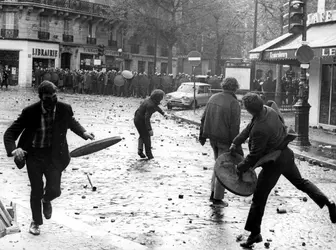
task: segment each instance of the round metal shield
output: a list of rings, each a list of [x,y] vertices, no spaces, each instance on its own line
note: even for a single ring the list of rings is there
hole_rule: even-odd
[[[123,86],[124,85],[124,81],[125,81],[122,75],[119,75],[115,76],[114,80],[114,84],[117,86]]]
[[[117,136],[113,137],[112,137],[96,141],[94,141],[83,146],[79,147],[74,150],[70,152],[70,156],[73,157],[77,157],[82,156],[96,152],[111,146],[121,141],[122,140],[121,137]]]
[[[128,79],[132,79],[133,77],[133,73],[131,71],[127,70],[123,70],[122,73],[121,73],[124,78]]]
[[[257,181],[257,176],[254,170],[250,169],[243,174],[242,178],[239,177],[236,172],[236,165],[244,159],[241,155],[237,154],[234,156],[229,152],[224,153],[217,158],[215,165],[215,174],[220,183],[228,190],[233,193],[237,195],[244,196],[250,196],[254,191],[256,187]]]

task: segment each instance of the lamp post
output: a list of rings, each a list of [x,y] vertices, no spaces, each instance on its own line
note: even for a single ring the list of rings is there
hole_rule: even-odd
[[[121,63],[121,71],[123,71],[123,66],[122,53],[123,52],[122,48],[120,48],[116,51],[118,51],[118,55],[121,59],[122,60]]]
[[[303,9],[302,28],[302,47],[306,47],[303,51],[306,53],[300,53],[299,48],[296,53],[297,59],[302,63],[301,66],[300,79],[299,88],[298,99],[294,106],[295,112],[295,130],[298,135],[296,139],[293,143],[298,146],[310,146],[309,137],[309,116],[310,104],[308,103],[309,89],[307,82],[307,78],[306,74],[309,67],[308,61],[312,60],[310,59],[305,62],[301,60],[303,54],[308,54],[311,50],[307,43],[307,8],[306,3],[304,0],[302,5]],[[313,53],[312,55],[311,59],[313,57]]]

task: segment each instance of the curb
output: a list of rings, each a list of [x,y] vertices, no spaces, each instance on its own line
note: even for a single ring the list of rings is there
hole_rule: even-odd
[[[302,152],[295,146],[291,145],[291,148],[293,151],[296,158],[301,161],[306,161],[310,164],[318,166],[325,168],[336,170],[336,161],[334,161],[330,162],[327,158],[323,159],[322,157],[317,157],[306,154]],[[182,117],[172,114],[171,117],[175,120],[179,120],[186,123],[195,125],[200,126],[200,122],[198,122]]]

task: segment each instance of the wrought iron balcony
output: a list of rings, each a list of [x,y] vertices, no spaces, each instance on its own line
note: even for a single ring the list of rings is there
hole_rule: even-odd
[[[28,6],[48,8],[48,7],[59,10],[65,11],[85,14],[89,14],[101,17],[106,17],[110,15],[109,6],[101,4],[93,3],[87,1],[77,0],[18,0],[12,1],[4,0],[0,0],[0,4],[12,5],[21,6]]]
[[[87,44],[97,45],[96,44],[96,38],[88,37],[87,38]]]
[[[38,31],[38,38],[42,40],[49,40],[50,38],[50,33],[48,32],[42,31]]]
[[[74,36],[72,35],[67,34],[63,34],[63,42],[73,42],[74,40]]]
[[[17,29],[1,29],[1,37],[6,38],[17,38],[19,33],[19,30]]]
[[[118,46],[118,45],[117,41],[113,40],[109,40],[108,42],[108,46],[115,48],[119,47]]]

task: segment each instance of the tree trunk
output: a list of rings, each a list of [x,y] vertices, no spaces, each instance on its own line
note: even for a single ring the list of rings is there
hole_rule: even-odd
[[[222,44],[217,44],[216,57],[216,61],[215,74],[218,76],[222,73],[221,70],[222,72],[221,67],[221,54],[223,46]]]
[[[172,55],[173,45],[169,44],[168,47],[168,74],[171,74],[172,72]]]

